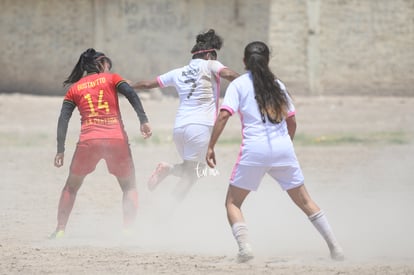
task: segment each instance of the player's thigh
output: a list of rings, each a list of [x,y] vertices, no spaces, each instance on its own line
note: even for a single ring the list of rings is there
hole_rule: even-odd
[[[100,140],[86,140],[88,141],[78,142],[72,160],[70,170],[71,174],[75,175],[84,176],[94,171],[98,162],[102,157],[102,152],[99,145]]]
[[[134,178],[135,174],[134,165],[130,147],[127,140],[110,139],[105,141],[105,154],[104,158],[106,162],[107,166],[109,172],[119,178],[125,179]]]
[[[241,188],[230,184],[227,192],[225,204],[228,209],[234,205],[239,208],[240,208],[248,194],[251,192],[250,190]]]

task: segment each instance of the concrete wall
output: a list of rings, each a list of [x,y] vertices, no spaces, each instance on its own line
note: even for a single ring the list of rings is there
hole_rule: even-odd
[[[303,90],[307,94],[353,94],[386,95],[393,94],[414,96],[414,0],[292,0],[290,1],[272,1],[269,32],[269,43],[273,46],[274,58],[273,67],[280,77],[289,83],[298,91]]]
[[[63,94],[62,81],[67,77],[83,51],[91,46],[106,53],[114,62],[114,70],[126,78],[133,80],[151,78],[170,69],[187,64],[191,58],[190,51],[195,42],[195,36],[208,28],[214,28],[224,39],[224,46],[218,55],[222,62],[238,71],[243,72],[242,53],[244,44],[251,39],[267,40],[269,0],[257,2],[236,0],[221,1],[217,0],[209,1],[196,0],[192,1],[170,0],[75,0],[69,1],[47,0],[0,0],[0,34],[2,38],[0,48],[2,54],[0,58],[1,68],[0,91],[5,92],[39,93],[48,94]]]
[[[291,91],[296,94],[322,95],[337,94],[401,95],[414,96],[414,0],[255,0],[118,0],[74,0],[70,1],[48,0],[0,0],[0,33],[1,41],[0,72],[0,92],[14,92],[63,95],[64,90],[61,84],[70,72],[85,48],[93,47],[111,57],[114,63],[114,71],[131,80],[147,79],[188,62],[191,57],[190,52],[197,33],[212,27],[224,37],[224,46],[218,58],[225,64],[243,73],[242,55],[244,47],[249,41],[260,40],[267,42],[272,49],[273,55],[271,66],[274,72],[287,83]]]

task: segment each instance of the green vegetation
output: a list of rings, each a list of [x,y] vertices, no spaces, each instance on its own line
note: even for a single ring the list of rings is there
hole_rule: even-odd
[[[24,134],[26,133],[20,132],[19,133],[13,132],[0,132],[0,147],[10,147],[14,146],[21,147],[31,147],[39,145],[43,145],[50,142],[51,141],[55,141],[56,143],[56,139],[52,140],[50,136],[49,137],[47,133],[33,133],[29,135]]]
[[[299,133],[295,137],[294,144],[298,146],[331,146],[355,144],[371,145],[382,144],[402,145],[412,143],[414,140],[412,133],[400,132],[370,132],[366,133],[335,133],[316,136]],[[52,137],[50,133],[39,132],[28,135],[22,132],[0,132],[0,147],[18,146],[19,147],[29,147],[48,144],[53,144],[56,142],[55,137]],[[147,145],[164,145],[173,144],[171,133],[159,133],[153,135],[150,139],[145,140],[140,136],[130,136],[130,141],[132,144]],[[224,135],[219,139],[219,144],[224,145],[229,145],[240,144],[241,140],[241,136],[231,135]],[[76,144],[75,137],[68,137],[67,144]]]
[[[357,133],[359,134],[351,133],[330,134],[318,136],[311,136],[304,134],[300,134],[296,135],[295,140],[295,144],[304,146],[309,145],[335,145],[358,144],[367,144],[365,145],[374,144],[407,144],[413,141],[413,137],[411,137],[407,134],[403,132],[376,132],[372,133]]]
[[[371,133],[360,133],[356,134],[352,133],[335,133],[318,136],[313,136],[305,134],[297,134],[294,141],[295,145],[304,146],[318,145],[323,146],[329,146],[353,144],[363,144],[367,145],[382,144],[390,144],[399,145],[408,144],[414,141],[414,137],[409,135],[408,133],[400,132],[373,132]],[[140,137],[133,138],[132,141],[137,144],[154,144],[158,145],[172,143],[172,139],[171,135],[155,135],[149,140],[144,140]],[[219,141],[219,144],[226,145],[238,144],[242,141],[240,136],[230,136],[222,135]]]

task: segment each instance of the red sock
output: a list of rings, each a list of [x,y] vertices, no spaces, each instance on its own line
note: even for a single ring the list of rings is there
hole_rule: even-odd
[[[61,230],[65,230],[68,220],[74,204],[76,197],[77,191],[71,189],[67,187],[65,187],[62,191],[59,203],[58,210],[57,219],[58,223],[56,231]]]
[[[135,220],[137,212],[138,204],[138,195],[137,190],[135,188],[127,190],[123,194],[123,216],[124,227],[128,227],[132,225],[132,224]]]

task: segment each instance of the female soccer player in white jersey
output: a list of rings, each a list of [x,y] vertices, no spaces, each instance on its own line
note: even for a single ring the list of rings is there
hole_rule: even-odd
[[[311,198],[304,185],[304,179],[300,166],[296,157],[292,141],[294,137],[296,128],[295,109],[283,83],[274,76],[269,67],[269,50],[266,44],[262,42],[252,42],[247,45],[244,52],[244,61],[247,72],[232,82],[228,87],[217,119],[214,126],[206,157],[207,164],[211,167],[215,167],[216,163],[214,148],[230,116],[238,112],[241,118],[243,139],[239,157],[232,171],[225,204],[228,218],[234,236],[239,246],[238,260],[242,262],[250,260],[253,256],[248,237],[248,230],[241,209],[243,202],[249,193],[257,190],[263,177],[267,173],[279,183],[282,189],[286,190],[293,201],[307,216],[326,241],[330,250],[331,257],[336,260],[343,260],[343,252],[334,235],[326,217],[323,212]]]
[[[173,134],[174,141],[178,152],[184,162],[174,165],[164,162],[159,163],[148,182],[149,189],[152,190],[167,176],[171,174],[183,178],[182,184],[178,196],[183,197],[200,176],[204,176],[209,169],[205,163],[205,156],[212,128],[217,115],[218,104],[220,93],[220,79],[223,78],[230,81],[238,77],[237,73],[229,69],[217,60],[217,52],[222,46],[222,38],[216,34],[214,30],[211,29],[196,36],[196,43],[191,50],[192,58],[189,64],[172,70],[159,76],[155,79],[147,81],[139,81],[131,86],[136,89],[150,89],[160,87],[175,87],[179,97],[179,105],[176,116]]]

